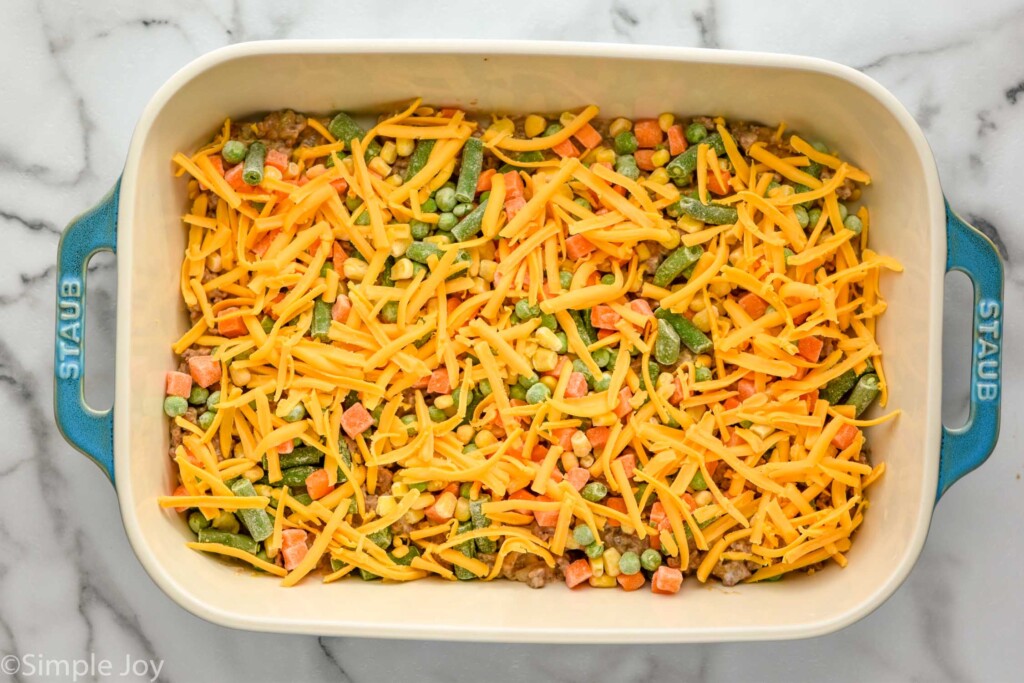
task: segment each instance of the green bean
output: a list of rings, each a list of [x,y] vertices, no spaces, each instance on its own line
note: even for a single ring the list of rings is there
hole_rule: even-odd
[[[681,342],[692,352],[696,354],[708,353],[713,347],[713,342],[690,321],[686,318],[667,309],[659,308],[655,313],[656,318],[667,321],[675,330]]]
[[[698,148],[697,143],[693,145],[670,161],[665,167],[671,179],[675,181],[684,181],[697,169],[697,156]],[[725,155],[726,151],[721,137],[718,133],[714,133],[701,140],[702,143],[711,146],[719,156]]]
[[[703,204],[697,199],[682,196],[673,206],[680,212],[706,223],[717,225],[725,225],[737,223],[738,218],[738,211],[733,207],[717,204]]]
[[[237,514],[253,539],[258,542],[270,537],[273,533],[273,522],[268,513],[263,509],[239,509]],[[230,484],[230,488],[236,496],[257,496],[256,492],[251,482],[244,478],[239,478]]]
[[[658,363],[662,365],[672,365],[679,359],[681,341],[679,335],[671,323],[664,319],[658,319],[658,335],[655,341],[654,348],[654,356]]]
[[[607,486],[600,482],[591,482],[586,484],[581,491],[581,496],[586,500],[592,502],[599,502],[607,496],[608,492]]]
[[[197,535],[204,529],[209,528],[210,522],[200,511],[192,511],[188,518],[188,527]]]
[[[303,505],[308,506],[312,503],[312,497],[307,493],[303,492],[292,496],[296,501]]]
[[[243,170],[243,181],[250,186],[256,186],[261,184],[264,176],[264,166],[267,149],[264,143],[257,141],[251,144],[245,158]]]
[[[616,135],[613,141],[614,147],[616,154],[621,155],[632,154],[638,150],[638,140],[633,132],[627,130]]]
[[[279,455],[279,463],[282,470],[300,466],[318,466],[323,460],[323,453],[317,449],[311,446],[295,447],[290,453]]]
[[[310,325],[310,333],[313,338],[323,342],[329,341],[328,334],[332,318],[332,304],[324,301],[319,297],[314,301],[313,316]]]
[[[489,527],[491,523],[490,519],[482,512],[482,504],[489,501],[491,497],[484,495],[475,500],[471,500],[469,505],[472,525],[474,529],[480,529]],[[476,549],[483,553],[491,553],[495,552],[497,548],[496,541],[486,537],[475,538]]]
[[[352,457],[348,446],[344,438],[340,438],[338,444],[339,454],[343,463],[350,469],[352,465]],[[337,483],[340,484],[347,482],[348,478],[340,465],[337,467]]]
[[[393,538],[392,530],[389,526],[367,535],[366,538],[383,550],[387,550],[391,545]]]
[[[465,215],[459,223],[452,228],[452,235],[455,241],[465,241],[478,234],[482,226],[482,219],[489,200],[484,200],[474,209]]]
[[[200,530],[198,534],[198,541],[201,543],[213,543],[225,545],[255,555],[259,549],[259,544],[250,537],[208,528]]]
[[[280,481],[281,484],[292,488],[304,487],[306,479],[319,468],[311,466],[297,466],[282,470],[282,478]]]
[[[859,417],[874,401],[880,392],[879,379],[877,375],[873,373],[864,373],[859,379],[845,402],[848,405],[854,406],[855,410],[855,417]]]
[[[415,558],[420,557],[420,551],[416,546],[408,545],[405,548],[407,552],[400,557],[395,555],[393,551],[388,553],[389,556],[395,564],[402,566],[410,566],[412,562]]]
[[[167,396],[164,400],[163,405],[163,409],[166,415],[171,418],[178,417],[185,414],[188,409],[188,403],[185,398],[178,396]]]
[[[857,374],[852,368],[834,379],[828,382],[821,391],[819,398],[827,402],[831,405],[836,405],[840,403],[842,399],[854,386],[857,382]]]
[[[221,155],[224,161],[230,164],[237,164],[242,162],[245,158],[247,151],[247,147],[245,143],[237,140],[228,140],[222,148]]]
[[[589,319],[589,313],[573,310],[569,310],[568,312],[576,325],[578,333],[584,343],[588,346],[594,344],[597,340],[596,333],[590,324]]]
[[[435,140],[420,140],[417,144],[412,154],[409,158],[409,163],[404,175],[404,180],[407,181],[417,174],[426,164],[432,151],[436,142]]]
[[[405,256],[414,261],[422,264],[426,264],[430,256],[442,257],[443,251],[436,244],[429,242],[414,241],[406,250]]]
[[[475,545],[473,541],[469,540],[455,546],[455,549],[467,557],[472,558],[476,558]],[[458,580],[473,580],[478,577],[471,572],[455,564],[453,570]],[[457,533],[462,534],[473,530],[474,527],[471,521],[461,523],[458,527]]]
[[[483,143],[480,138],[470,137],[463,146],[461,162],[455,196],[456,200],[460,202],[472,202],[476,194],[476,189],[482,167],[483,153]]]
[[[329,132],[337,139],[343,142],[346,150],[351,150],[351,140],[357,138],[362,140],[367,132],[347,114],[343,112],[339,112],[328,125]],[[367,162],[380,154],[381,146],[374,138],[368,144],[365,151],[364,157]]]
[[[544,160],[544,156],[542,152],[534,150],[530,151],[520,152],[515,155],[514,160],[526,164],[540,162]],[[531,168],[527,166],[520,166],[517,164],[513,163],[512,166],[519,168]]]
[[[691,247],[683,246],[678,248],[662,261],[655,273],[653,280],[654,285],[663,288],[667,287],[689,266],[697,262],[704,252],[703,248],[698,245]]]

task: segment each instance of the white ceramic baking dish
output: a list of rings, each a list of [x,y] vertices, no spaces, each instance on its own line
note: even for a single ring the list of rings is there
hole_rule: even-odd
[[[126,531],[137,556],[154,580],[175,602],[212,622],[247,629],[336,635],[506,641],[622,642],[709,641],[803,637],[831,632],[868,614],[896,590],[920,555],[936,500],[950,483],[983,462],[993,448],[998,430],[999,358],[1002,269],[992,243],[946,210],[934,161],[920,129],[901,104],[875,81],[845,66],[804,57],[661,47],[526,42],[287,41],[239,44],[201,56],[172,77],[148,103],[135,130],[122,179],[103,203],[68,226],[59,256],[55,407],[58,423],[70,442],[97,461],[115,483]],[[726,588],[689,582],[676,597],[608,590],[570,591],[560,584],[535,591],[513,582],[450,583],[435,579],[402,585],[347,581],[325,586],[312,577],[293,589],[185,548],[190,533],[180,518],[158,507],[154,498],[173,489],[162,400],[163,373],[175,363],[169,345],[187,328],[176,283],[185,234],[179,219],[185,204],[184,183],[172,177],[171,155],[205,142],[222,120],[288,107],[310,112],[379,111],[414,97],[481,111],[552,112],[596,102],[607,114],[641,117],[669,111],[777,121],[834,145],[874,177],[865,197],[872,210],[872,247],[901,260],[906,272],[883,277],[889,307],[878,334],[887,357],[892,406],[904,411],[898,420],[870,430],[874,458],[888,462],[887,475],[872,489],[872,506],[850,552],[850,565],[779,583]],[[118,265],[116,399],[112,414],[92,412],[81,395],[84,266],[93,252],[116,247]],[[944,430],[940,421],[943,278],[948,269],[965,270],[975,283],[976,299],[971,421],[959,431]]]

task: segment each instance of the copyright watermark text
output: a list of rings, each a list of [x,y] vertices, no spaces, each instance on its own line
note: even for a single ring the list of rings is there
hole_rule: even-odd
[[[24,678],[39,677],[49,679],[69,680],[73,682],[90,679],[126,678],[132,680],[146,680],[152,682],[158,678],[164,664],[163,660],[140,659],[127,654],[123,660],[115,660],[99,657],[93,652],[88,658],[56,658],[34,653],[20,655],[10,654],[0,657],[0,673],[10,676],[19,675]]]

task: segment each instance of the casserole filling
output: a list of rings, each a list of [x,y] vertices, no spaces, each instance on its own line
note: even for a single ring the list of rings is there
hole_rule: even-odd
[[[318,567],[330,582],[344,576],[401,581],[435,575],[454,580],[515,579],[537,588],[550,582],[675,594],[686,576],[725,583],[769,581],[832,561],[842,567],[867,505],[866,489],[885,469],[869,463],[863,429],[898,414],[867,420],[861,413],[888,394],[874,326],[885,309],[878,276],[901,265],[869,249],[870,213],[859,200],[870,177],[825,146],[778,128],[708,117],[599,120],[596,106],[554,116],[473,116],[459,109],[423,106],[418,100],[366,130],[347,114],[313,118],[287,110],[242,123],[227,121],[211,144],[173,160],[188,182],[187,241],[179,287],[193,326],[173,347],[181,365],[166,377],[164,409],[171,420],[170,451],[180,485],[158,503],[185,515],[199,550],[238,558],[293,585]]]

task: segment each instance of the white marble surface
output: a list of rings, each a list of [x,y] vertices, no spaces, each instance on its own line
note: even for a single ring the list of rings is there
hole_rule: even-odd
[[[1024,0],[988,0],[984,2],[864,0],[833,9],[820,2],[563,2],[520,0],[487,17],[482,9],[499,3],[359,3],[185,0],[176,3],[84,0],[4,0],[0,30],[0,224],[0,413],[4,435],[0,449],[0,652],[54,659],[110,658],[115,679],[127,658],[163,660],[161,681],[349,680],[353,681],[658,680],[1021,680],[1024,535],[1018,522],[1024,514],[1019,405],[1024,396],[1020,349],[1024,225],[1020,224],[1020,157],[1024,144]],[[240,39],[386,37],[513,38],[637,42],[788,52],[826,57],[860,68],[894,91],[921,123],[934,149],[948,197],[956,208],[997,236],[1007,255],[1008,333],[1002,442],[987,465],[956,486],[937,507],[928,544],[913,574],[893,598],[862,622],[831,636],[801,642],[654,647],[547,647],[394,642],[251,634],[213,626],[185,613],[155,587],[134,557],[121,528],[116,498],[100,471],[64,443],[52,423],[51,394],[54,261],[59,232],[71,218],[103,195],[120,171],[133,125],[146,100],[171,73],[203,52]],[[100,404],[111,396],[110,362],[102,351],[112,340],[113,269],[109,259],[94,266],[90,284],[92,340],[90,393]],[[947,395],[963,395],[965,348],[948,362]]]

